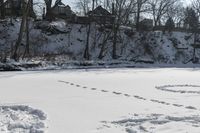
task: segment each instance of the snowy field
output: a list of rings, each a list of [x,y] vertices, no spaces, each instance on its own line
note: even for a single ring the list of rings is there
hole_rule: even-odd
[[[189,69],[163,68],[161,69],[115,69],[81,70],[49,71],[17,72],[0,72],[0,132],[3,133],[87,133],[199,133],[200,129],[200,69]]]

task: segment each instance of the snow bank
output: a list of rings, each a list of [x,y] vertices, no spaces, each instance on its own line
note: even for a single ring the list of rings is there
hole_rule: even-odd
[[[3,133],[40,133],[44,133],[44,129],[46,128],[44,123],[47,117],[46,116],[41,110],[34,109],[30,107],[26,106],[0,106],[0,132]]]
[[[169,128],[170,126],[169,132],[187,132],[185,131],[195,132],[195,127],[199,127],[198,126],[200,123],[200,117],[199,115],[189,116],[184,116],[180,117],[174,116],[168,116],[161,114],[151,114],[147,115],[143,114],[135,114],[133,115],[128,117],[121,120],[110,122],[103,122],[108,127],[117,128],[121,128],[127,132],[128,133],[139,133],[143,132],[147,133],[158,132],[164,132],[168,126]],[[106,126],[104,127],[105,129],[106,127]],[[166,128],[163,127],[165,126]]]

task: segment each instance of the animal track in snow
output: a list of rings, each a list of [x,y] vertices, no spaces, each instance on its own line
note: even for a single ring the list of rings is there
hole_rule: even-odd
[[[94,87],[92,88],[86,86],[82,86],[78,84],[73,83],[60,80],[57,82],[61,82],[64,83],[69,84],[78,88],[78,87],[82,87],[84,89],[89,88],[94,91],[99,91],[103,93],[108,92],[112,93],[112,94],[121,96],[122,95],[126,97],[132,98],[131,97],[135,98],[139,100],[150,101],[151,102],[160,104],[169,106],[170,105],[176,107],[183,108],[191,110],[197,110],[197,108],[192,106],[186,106],[174,103],[169,103],[167,102],[154,99],[150,99],[148,100],[148,99],[141,96],[136,95],[132,95],[125,93],[113,91],[106,90],[104,89],[102,90]],[[176,87],[174,86],[181,87],[200,87],[200,86],[190,85],[167,85],[165,86],[155,87],[160,90],[165,90],[167,86],[168,87]]]
[[[116,95],[121,95],[122,93],[121,92],[117,92],[113,91],[112,93]]]
[[[106,90],[101,90],[101,92],[109,92]]]
[[[97,88],[91,88],[91,90],[97,90]]]
[[[115,127],[120,127],[124,129],[127,133],[139,133],[143,132],[150,133],[155,132],[160,127],[162,127],[162,125],[173,123],[178,123],[183,125],[184,126],[180,126],[180,129],[184,127],[186,125],[196,128],[199,128],[200,122],[200,117],[199,115],[187,116],[179,116],[181,117],[174,116],[170,116],[162,114],[151,114],[147,115],[143,114],[135,114],[133,115],[122,119],[117,121],[107,122],[102,123],[105,125],[105,124],[110,127],[114,126]],[[173,132],[173,126],[170,128],[163,129],[161,128],[162,130],[172,130]],[[106,128],[106,126],[103,127]]]
[[[176,93],[187,94],[185,93],[192,94],[200,94],[200,86],[198,85],[166,85],[162,86],[156,86],[155,88],[159,90],[164,91]],[[177,89],[177,88],[181,88],[182,89]],[[189,88],[191,89],[188,89]]]

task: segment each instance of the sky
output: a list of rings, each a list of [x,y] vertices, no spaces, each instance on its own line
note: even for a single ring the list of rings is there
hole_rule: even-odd
[[[79,0],[62,0],[63,3],[67,5],[70,5],[73,11],[74,9],[74,12],[76,7],[75,3]],[[180,0],[183,2],[184,6],[186,6],[190,4],[192,0]],[[42,2],[40,1],[44,2],[44,0],[34,0],[40,2]],[[54,4],[56,0],[53,0],[53,4]],[[42,10],[42,8],[40,12],[40,9],[38,12],[42,13],[41,12]]]
[[[61,1],[67,5],[71,5],[69,6],[73,7],[75,6],[75,2],[78,0],[63,0]],[[182,0],[185,5],[189,5],[191,2],[191,0]],[[54,0],[54,1],[55,1],[56,0]]]
[[[62,0],[63,2],[64,3],[73,7],[74,3],[78,0]],[[185,5],[189,5],[191,2],[191,0],[182,0]]]

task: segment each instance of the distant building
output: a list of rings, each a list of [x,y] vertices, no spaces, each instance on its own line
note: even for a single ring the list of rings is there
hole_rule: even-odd
[[[105,9],[101,6],[98,6],[98,7],[93,10],[94,11],[89,11],[87,14],[92,20],[93,21],[99,24],[113,24],[115,20],[115,19],[114,15]]]
[[[149,31],[153,30],[153,20],[151,19],[142,19],[144,20],[140,21],[140,30]]]
[[[62,4],[62,0],[57,0],[55,4],[52,8],[52,13],[53,17],[57,18],[61,18],[66,20],[67,21],[71,23],[82,24],[89,24],[91,22],[95,22],[99,24],[111,24],[113,23],[115,19],[114,15],[105,9],[103,7],[99,6],[92,11],[89,11],[86,16],[78,16],[72,11],[70,6],[63,3]]]
[[[56,3],[55,4],[52,8],[52,12],[55,18],[56,17],[60,17],[58,18],[69,19],[69,20],[72,19],[75,15],[76,14],[72,11],[70,6],[69,5],[65,5],[65,4],[60,1],[62,0],[60,0]]]
[[[8,0],[4,3],[5,11],[5,15],[8,16],[21,16],[22,14],[22,1],[20,0]]]
[[[7,0],[4,2],[5,12],[4,10],[5,16],[22,16],[23,12],[23,5],[22,0]],[[31,10],[30,16],[34,16],[35,15],[33,11],[33,4],[32,2],[31,7],[30,12]],[[30,1],[33,2],[33,1],[34,0]]]
[[[90,11],[85,15],[87,16],[77,16],[75,15],[71,22],[73,23],[82,24],[89,24],[90,22],[94,22],[101,25],[101,24],[105,25],[109,25],[114,23],[115,18],[114,15],[102,7],[100,6],[98,6],[98,7],[93,10],[94,11]]]

